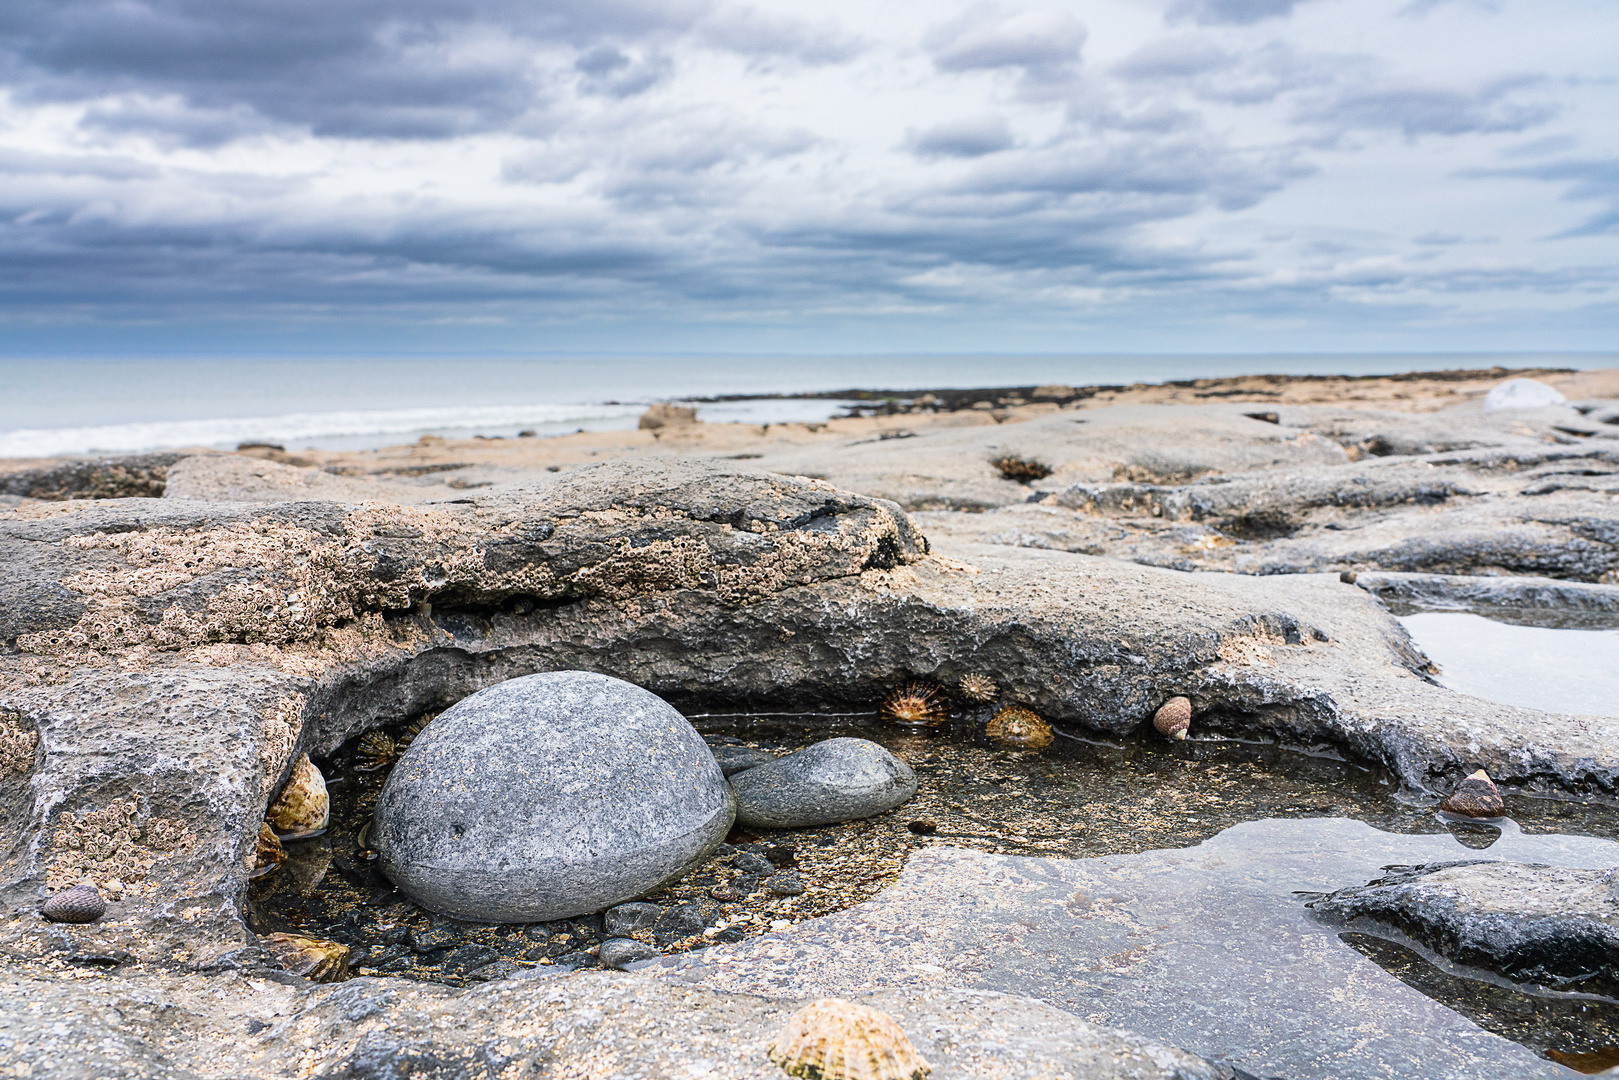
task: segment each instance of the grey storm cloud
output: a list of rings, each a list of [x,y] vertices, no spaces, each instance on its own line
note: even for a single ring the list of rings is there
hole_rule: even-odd
[[[1087,36],[1086,28],[1067,11],[1051,8],[1009,10],[987,7],[972,9],[967,15],[935,28],[926,41],[938,70],[953,73],[1012,69],[1021,72],[1026,89],[1069,82],[1075,77],[1081,61],[1081,51]]]
[[[1481,69],[1474,80],[1420,79],[1389,57],[1328,51],[1338,44],[1287,17],[1302,0],[1171,0],[1112,26],[1104,10],[1008,3],[897,8],[863,22],[829,7],[693,0],[4,0],[0,15],[0,129],[30,133],[0,148],[0,324],[18,312],[275,308],[463,312],[505,305],[561,315],[646,309],[714,313],[972,302],[970,281],[1019,296],[1043,288],[1112,287],[1209,297],[1265,288],[1306,299],[1327,288],[1446,293],[1567,288],[1576,270],[1444,270],[1442,260],[1496,242],[1465,220],[1424,220],[1350,245],[1330,243],[1345,222],[1293,220],[1266,224],[1267,201],[1374,143],[1379,154],[1411,153],[1396,139],[1351,138],[1354,132],[1392,132],[1431,151],[1493,135],[1488,156],[1454,159],[1447,184],[1539,181],[1603,208],[1568,236],[1619,231],[1619,172],[1611,161],[1551,161],[1574,146],[1567,134],[1526,141],[1573,99],[1567,80]],[[1383,17],[1403,33],[1437,22]]]
[[[1167,10],[1166,17],[1171,21],[1190,21],[1204,25],[1221,24],[1250,25],[1265,19],[1289,16],[1301,0],[1178,0]]]
[[[1009,122],[1003,116],[990,115],[964,118],[938,124],[912,134],[906,142],[914,154],[924,157],[950,157],[967,158],[978,157],[1008,149],[1014,145],[1015,138]]]
[[[560,47],[578,52],[571,66],[588,91],[622,97],[651,88],[667,69],[655,44],[685,34],[746,55],[795,57],[812,64],[847,57],[857,49],[851,38],[786,18],[761,16],[703,0],[540,0],[120,0],[9,0],[0,13],[0,65],[15,93],[43,99],[68,100],[123,90],[176,96],[205,115],[190,119],[165,114],[150,116],[154,130],[180,134],[193,129],[203,144],[221,141],[221,119],[242,108],[279,123],[307,127],[318,134],[370,137],[437,138],[509,127],[556,95],[561,72],[544,70],[535,56]],[[134,125],[141,117],[128,113],[94,122]],[[646,44],[638,56],[618,47],[632,38]]]
[[[1561,237],[1582,237],[1619,234],[1619,158],[1589,160],[1569,160],[1522,168],[1469,170],[1464,174],[1474,178],[1508,177],[1537,180],[1566,185],[1564,198],[1577,201],[1596,201],[1606,203],[1605,208],[1573,228],[1561,233]]]
[[[1394,130],[1411,139],[1427,135],[1452,136],[1473,133],[1518,133],[1553,119],[1559,110],[1553,103],[1509,100],[1517,92],[1542,82],[1532,75],[1501,78],[1471,91],[1427,86],[1402,86],[1349,89],[1324,96],[1298,109],[1298,119],[1338,130]]]

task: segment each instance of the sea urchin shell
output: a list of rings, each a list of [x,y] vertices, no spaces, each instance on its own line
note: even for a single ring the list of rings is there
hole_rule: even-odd
[[[937,687],[917,682],[913,682],[897,688],[884,699],[881,709],[882,714],[896,723],[913,726],[937,726],[945,720],[945,712],[939,705]]]
[[[282,839],[296,839],[318,835],[328,827],[330,802],[324,779],[318,768],[312,764],[307,754],[302,754],[296,762],[287,781],[275,803],[268,809],[265,820]]]
[[[282,968],[294,974],[318,983],[338,982],[347,978],[349,973],[348,960],[350,953],[349,947],[337,942],[291,934],[275,933],[265,939],[271,952]]]
[[[1461,781],[1456,790],[1441,803],[1440,809],[1445,812],[1462,816],[1480,818],[1502,817],[1505,811],[1504,803],[1496,786],[1484,770],[1478,770]]]
[[[989,703],[994,701],[999,693],[999,688],[995,681],[987,675],[971,672],[960,679],[958,686],[962,698],[977,703]]]
[[[831,998],[814,1002],[794,1014],[768,1051],[771,1059],[791,1076],[815,1080],[923,1080],[931,1071],[931,1066],[919,1055],[897,1023],[884,1013],[841,999]]]
[[[41,914],[49,921],[67,923],[90,923],[100,918],[107,911],[107,904],[94,884],[86,881],[48,899],[41,909]]]
[[[1191,704],[1188,698],[1181,695],[1170,699],[1158,709],[1153,718],[1153,725],[1158,732],[1173,739],[1182,740],[1186,738],[1192,716]]]
[[[385,766],[393,761],[397,754],[395,743],[387,734],[379,731],[371,731],[360,737],[356,748],[360,757],[365,758],[365,764],[361,768],[365,770],[374,770]]]
[[[986,727],[985,733],[992,739],[1018,748],[1039,749],[1048,746],[1053,740],[1053,730],[1036,714],[1029,709],[1018,706],[1008,706],[996,712]]]

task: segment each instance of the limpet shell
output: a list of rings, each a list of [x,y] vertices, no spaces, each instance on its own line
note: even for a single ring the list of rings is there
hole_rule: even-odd
[[[291,973],[319,983],[339,982],[349,977],[349,947],[337,942],[292,934],[274,933],[265,939],[271,952],[280,966]]]
[[[1497,787],[1482,768],[1464,779],[1454,792],[1442,801],[1440,808],[1444,812],[1472,818],[1494,818],[1503,816],[1505,812],[1504,803]]]
[[[896,688],[882,701],[881,712],[885,717],[896,723],[912,726],[936,726],[944,722],[946,714],[938,699],[938,687],[920,682],[912,682]]]
[[[959,681],[958,689],[962,698],[969,701],[986,704],[992,702],[998,697],[1000,690],[994,679],[987,675],[976,673],[965,674]]]
[[[919,1055],[897,1023],[884,1013],[843,999],[831,998],[814,1002],[795,1013],[769,1048],[769,1058],[789,1075],[810,1080],[921,1080],[931,1072],[931,1066]]]
[[[1050,745],[1054,737],[1051,727],[1031,710],[1018,706],[1008,706],[998,711],[987,724],[985,734],[992,739],[1018,748],[1039,749]]]
[[[1177,696],[1170,699],[1159,708],[1153,717],[1153,726],[1160,733],[1173,739],[1182,740],[1186,738],[1192,716],[1191,701],[1183,696]]]
[[[302,754],[297,760],[281,793],[266,815],[266,821],[282,840],[310,837],[325,831],[329,824],[330,802],[324,779],[318,768],[313,765],[307,754]]]
[[[53,896],[42,905],[41,914],[49,921],[64,923],[90,923],[100,918],[107,911],[107,904],[94,884],[86,881]]]
[[[273,829],[266,823],[261,823],[254,849],[246,858],[249,879],[262,877],[279,867],[286,859],[286,852]]]

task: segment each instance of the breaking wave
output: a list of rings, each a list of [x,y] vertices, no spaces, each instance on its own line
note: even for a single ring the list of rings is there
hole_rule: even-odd
[[[554,428],[559,425],[626,420],[640,415],[645,405],[548,405],[475,406],[295,413],[277,416],[155,421],[80,427],[17,429],[0,432],[0,457],[44,457],[68,454],[116,453],[184,447],[233,448],[243,442],[294,444],[316,440],[436,432],[494,431],[521,428]]]

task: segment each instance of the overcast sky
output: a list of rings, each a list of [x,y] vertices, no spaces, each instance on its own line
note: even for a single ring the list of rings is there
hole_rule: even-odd
[[[1619,308],[1619,4],[1611,0],[1095,0],[1066,4],[674,0],[2,0],[0,17],[0,351],[430,349],[1181,351],[1616,348]]]

